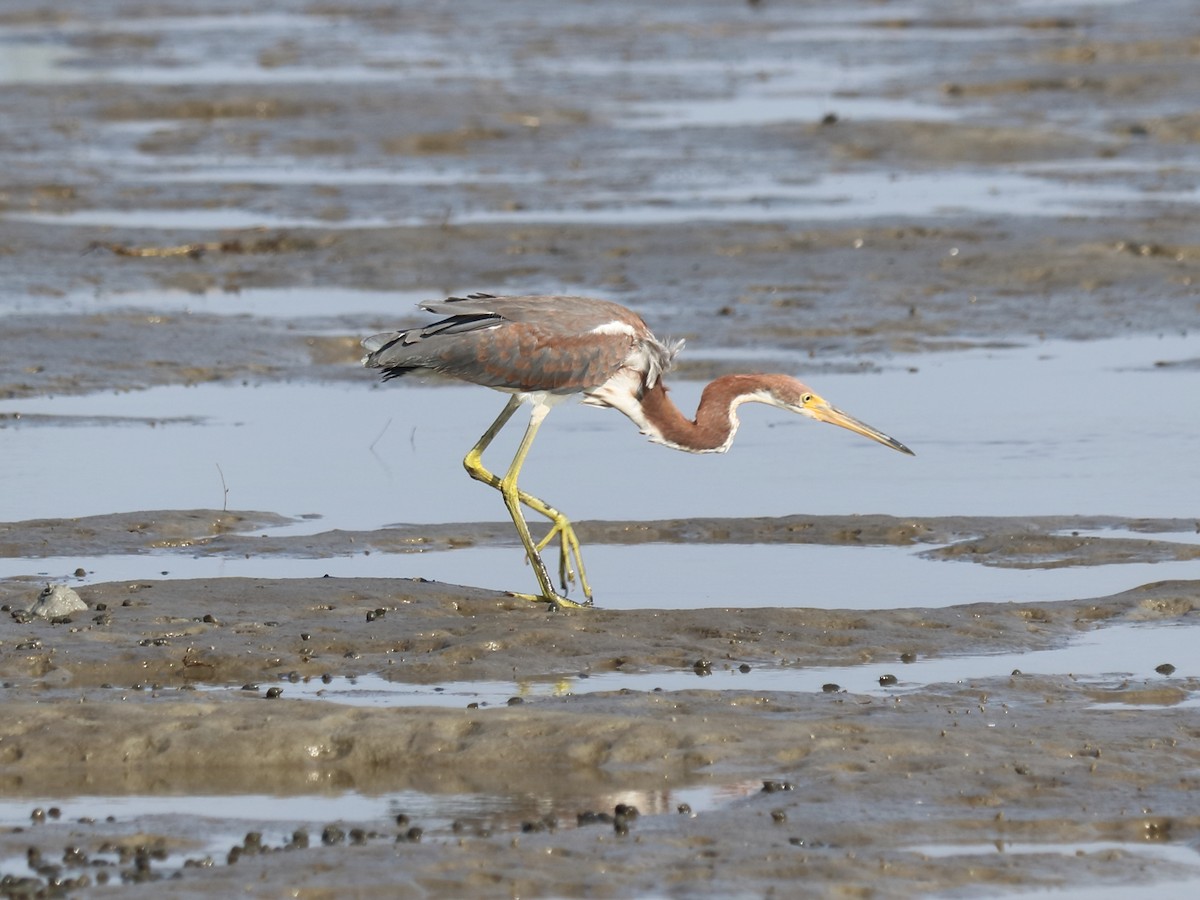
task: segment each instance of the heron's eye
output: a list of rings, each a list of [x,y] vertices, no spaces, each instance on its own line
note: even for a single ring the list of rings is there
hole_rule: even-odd
[[[801,400],[802,405],[810,405],[813,401],[813,396],[810,392],[802,395]]]

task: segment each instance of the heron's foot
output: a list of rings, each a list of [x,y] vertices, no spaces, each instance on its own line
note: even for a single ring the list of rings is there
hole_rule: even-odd
[[[584,602],[577,602],[552,592],[550,596],[532,594],[517,592],[508,592],[510,596],[538,603],[547,603],[553,611],[565,609],[581,609],[590,608],[593,604],[590,597]]]
[[[576,568],[578,572],[578,583],[586,599],[590,600],[592,592],[586,576],[581,554],[580,545],[570,521],[564,516],[560,514],[553,517],[553,523],[549,531],[534,547],[538,554],[558,536],[560,545],[559,560],[559,578],[561,587],[565,592],[576,580]],[[574,561],[574,569],[572,565],[572,557]]]

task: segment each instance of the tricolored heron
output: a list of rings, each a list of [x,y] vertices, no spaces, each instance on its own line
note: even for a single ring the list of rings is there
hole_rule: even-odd
[[[574,529],[566,516],[542,500],[518,488],[519,474],[538,430],[549,410],[572,394],[581,394],[583,402],[624,412],[652,441],[692,453],[723,452],[731,446],[739,424],[737,409],[744,402],[760,402],[845,428],[909,455],[912,451],[895,439],[837,409],[797,379],[784,374],[732,374],[716,378],[704,389],[694,420],[689,420],[670,399],[662,379],[684,342],[664,343],[656,338],[639,315],[617,303],[575,296],[496,296],[478,293],[421,305],[424,310],[446,317],[427,326],[374,335],[364,340],[364,366],[382,369],[384,381],[419,370],[437,373],[511,394],[506,406],[465,457],[464,464],[471,477],[499,489],[539,583],[540,595],[517,595],[559,608],[591,605],[591,594]],[[532,407],[528,426],[507,472],[500,478],[482,465],[482,454],[523,402]],[[556,537],[560,540],[559,579],[564,593],[574,579],[573,561],[586,602],[574,602],[555,591],[540,552]],[[521,508],[523,504],[551,521],[547,535],[535,544]]]

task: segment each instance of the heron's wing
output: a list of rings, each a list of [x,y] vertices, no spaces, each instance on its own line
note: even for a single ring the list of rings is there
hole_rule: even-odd
[[[482,293],[423,304],[425,310],[448,317],[426,326],[371,336],[362,343],[368,352],[363,365],[384,369],[385,378],[396,377],[420,368],[478,384],[508,391],[565,393],[595,389],[626,368],[636,372],[652,386],[669,366],[677,348],[658,343],[638,315],[609,301],[569,296],[536,296],[500,297]]]

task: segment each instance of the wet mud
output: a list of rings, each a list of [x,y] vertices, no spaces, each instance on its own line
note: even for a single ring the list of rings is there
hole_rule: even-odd
[[[598,294],[639,309],[657,333],[688,339],[677,380],[806,358],[806,373],[880,372],[894,356],[1191,331],[1200,320],[1196,44],[1189,4],[1070,3],[973,9],[950,18],[938,4],[818,6],[700,2],[649,12],[638,4],[206,4],[167,3],[9,3],[0,14],[0,261],[0,444],[19,428],[86,437],[88,428],[206,426],[190,415],[61,416],[22,410],[19,402],[64,395],[99,397],[167,385],[361,382],[359,336],[419,321],[413,300],[475,290]],[[864,610],[771,601],[752,589],[719,608],[552,611],[500,591],[407,577],[288,577],[295,561],[516,546],[509,524],[471,521],[352,530],[296,521],[293,510],[127,509],[73,518],[50,496],[37,519],[0,515],[0,695],[0,896],[347,897],[534,896],[991,896],[1043,888],[1194,890],[1200,870],[1198,670],[1181,654],[1132,669],[1119,657],[1085,671],[1034,670],[912,683],[903,672],[914,661],[1050,652],[1115,628],[1195,629],[1200,581],[1175,579],[1060,601],[959,602],[952,597]],[[1131,509],[1091,516],[1068,507],[1042,516],[807,515],[577,521],[584,545],[906,547],[930,564],[1022,572],[1188,563],[1200,556],[1196,519]],[[403,691],[465,682],[513,684],[510,702],[351,705],[301,694],[300,687],[366,676]],[[894,663],[875,689],[738,688],[740,673]],[[164,578],[173,561],[201,558],[277,561],[273,577]],[[48,620],[27,611],[62,561],[76,559],[62,577],[88,608]],[[614,674],[695,678],[685,687],[583,691],[584,680]],[[93,559],[145,557],[144,578],[94,578]],[[274,295],[329,288],[325,305]],[[1162,360],[1163,371],[1194,372],[1191,358]],[[288,453],[284,434],[263,452]]]

